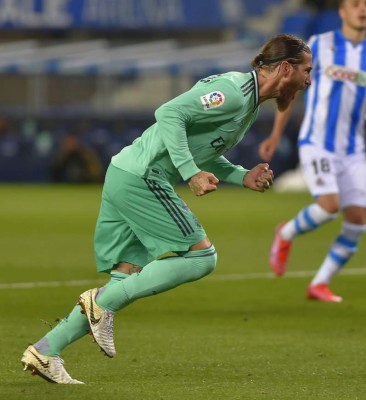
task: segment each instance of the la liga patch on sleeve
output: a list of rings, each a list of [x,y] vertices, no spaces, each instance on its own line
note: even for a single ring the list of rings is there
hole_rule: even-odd
[[[225,97],[223,93],[219,91],[215,91],[210,93],[209,93],[200,97],[204,110],[207,110],[221,106],[224,102],[225,101]]]

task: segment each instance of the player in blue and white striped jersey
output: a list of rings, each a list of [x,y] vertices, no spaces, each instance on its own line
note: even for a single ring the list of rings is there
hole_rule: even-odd
[[[307,289],[307,298],[332,302],[341,302],[342,298],[332,293],[328,286],[332,278],[350,259],[356,251],[361,237],[366,228],[366,188],[365,134],[366,95],[366,0],[340,0],[339,5],[339,14],[342,20],[341,29],[312,36],[309,41],[313,54],[313,65],[312,84],[305,96],[305,113],[298,140],[300,161],[306,182],[314,199],[314,203],[305,207],[293,218],[287,222],[278,226],[269,259],[272,270],[277,276],[285,273],[292,240],[298,235],[313,231],[325,223],[336,218],[341,210],[344,217],[341,230],[332,244],[326,257]],[[276,148],[291,111],[289,109],[282,113],[278,112],[272,133],[260,146],[260,154],[264,160],[270,160]]]

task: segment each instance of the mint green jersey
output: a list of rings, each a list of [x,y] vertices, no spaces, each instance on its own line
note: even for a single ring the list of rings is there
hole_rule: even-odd
[[[259,99],[257,74],[254,70],[248,73],[232,72],[210,76],[197,82],[190,90],[167,102],[157,109],[155,113],[156,122],[129,146],[123,148],[121,152],[112,158],[112,164],[116,167],[139,176],[148,176],[150,170],[160,173],[173,185],[179,182],[181,178],[187,180],[202,170],[214,173],[219,180],[230,183],[241,185],[247,170],[241,166],[233,165],[222,155],[239,143],[257,118],[259,110],[258,103]]]

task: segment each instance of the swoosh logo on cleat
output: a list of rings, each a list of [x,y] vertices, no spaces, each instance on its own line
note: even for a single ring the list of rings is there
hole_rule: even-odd
[[[42,366],[43,368],[48,369],[50,364],[48,360],[46,361],[43,360],[31,351],[30,352]]]
[[[93,302],[92,293],[90,293],[90,323],[93,325],[95,325],[99,323],[101,319],[101,317],[97,319],[95,318],[94,313]]]

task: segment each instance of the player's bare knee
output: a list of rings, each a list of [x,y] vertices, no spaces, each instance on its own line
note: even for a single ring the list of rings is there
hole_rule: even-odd
[[[134,273],[140,272],[142,269],[142,267],[129,263],[125,262],[121,262],[115,266],[114,269],[116,271],[131,275]]]
[[[207,236],[206,238],[195,244],[190,247],[190,251],[201,250],[203,250],[208,248],[213,245],[212,244],[208,238]]]
[[[331,215],[338,216],[338,214],[341,208],[339,198],[333,195],[330,195],[326,196],[321,196],[318,200],[317,202],[322,209],[326,212]]]

